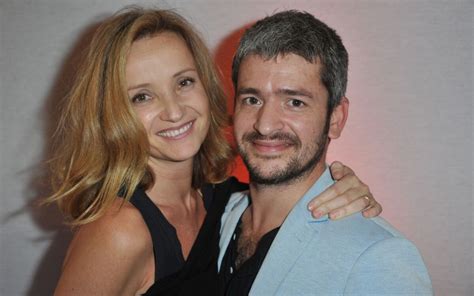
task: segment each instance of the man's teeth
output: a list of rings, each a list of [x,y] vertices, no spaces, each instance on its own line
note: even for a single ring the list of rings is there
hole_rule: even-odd
[[[192,126],[193,122],[191,122],[176,130],[170,130],[162,132],[159,132],[158,135],[160,136],[172,138],[172,137],[176,137],[186,132]]]

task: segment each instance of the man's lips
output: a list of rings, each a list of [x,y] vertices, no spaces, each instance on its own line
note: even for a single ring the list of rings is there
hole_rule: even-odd
[[[186,123],[180,126],[174,128],[170,128],[162,130],[156,133],[158,136],[170,139],[179,139],[185,136],[190,132],[195,120]]]
[[[277,133],[267,136],[262,135],[256,132],[245,133],[242,137],[242,143],[247,143],[250,149],[254,150],[254,153],[263,155],[268,154],[271,156],[275,156],[283,152],[288,149],[297,148],[301,146],[299,139],[294,135],[289,134],[281,132]]]
[[[262,152],[267,152],[265,153],[272,152],[279,152],[287,149],[292,146],[293,146],[293,143],[287,141],[275,140],[253,140],[255,141],[251,141],[251,143],[255,148],[257,151]]]

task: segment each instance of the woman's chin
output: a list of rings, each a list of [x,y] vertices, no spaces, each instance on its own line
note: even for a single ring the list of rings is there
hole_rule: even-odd
[[[151,158],[159,162],[161,161],[176,162],[176,163],[181,162],[192,161],[199,151],[199,147],[195,148],[187,147],[183,149],[175,149],[171,151],[164,151],[158,154],[153,155],[153,153],[152,152]]]

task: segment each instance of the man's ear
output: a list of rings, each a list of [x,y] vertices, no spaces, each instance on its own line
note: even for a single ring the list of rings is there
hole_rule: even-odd
[[[345,125],[346,121],[348,117],[349,101],[346,97],[342,97],[340,103],[336,106],[332,112],[330,120],[330,124],[328,133],[328,137],[331,139],[336,139],[340,136]]]

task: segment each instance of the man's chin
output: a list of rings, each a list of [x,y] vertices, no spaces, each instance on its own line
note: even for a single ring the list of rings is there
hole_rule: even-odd
[[[288,161],[280,158],[269,157],[267,158],[253,158],[249,160],[244,159],[245,164],[249,171],[250,172],[254,172],[256,176],[257,174],[263,178],[268,179],[272,179],[276,177],[285,173],[289,169]]]
[[[286,184],[291,181],[294,177],[292,174],[288,174],[287,169],[283,168],[272,167],[265,170],[259,170],[254,167],[249,168],[250,181],[254,184],[263,185],[275,185]]]
[[[244,159],[249,172],[251,184],[254,184],[271,186],[284,185],[289,185],[305,178],[308,174],[312,172],[317,165],[319,160],[319,156],[318,158],[302,163],[298,161],[280,161],[276,160],[272,161],[256,161],[253,159],[249,163]]]

